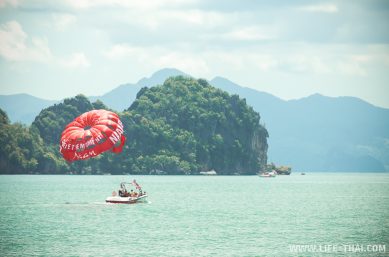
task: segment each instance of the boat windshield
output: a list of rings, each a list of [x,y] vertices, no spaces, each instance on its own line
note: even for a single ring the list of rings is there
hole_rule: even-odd
[[[134,197],[138,197],[146,194],[142,190],[142,189],[136,181],[135,180],[131,183],[126,182],[122,182],[120,183],[119,196],[125,197],[129,196]]]

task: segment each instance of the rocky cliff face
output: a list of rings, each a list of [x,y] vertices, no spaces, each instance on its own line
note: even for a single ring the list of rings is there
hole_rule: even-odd
[[[260,166],[259,171],[263,170],[267,163],[267,154],[268,146],[267,142],[268,134],[267,130],[262,127],[259,127],[254,133],[251,144],[252,148],[252,150],[256,153],[257,157],[257,160]]]

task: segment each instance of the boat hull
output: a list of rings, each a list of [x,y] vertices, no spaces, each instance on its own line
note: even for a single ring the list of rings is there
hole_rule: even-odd
[[[142,195],[144,196],[136,197],[125,197],[115,196],[107,197],[105,201],[107,202],[105,203],[123,204],[133,204],[139,202],[145,201],[147,197],[147,195]]]

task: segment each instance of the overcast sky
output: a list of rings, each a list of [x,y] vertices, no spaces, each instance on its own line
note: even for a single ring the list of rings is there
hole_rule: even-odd
[[[82,93],[86,95],[101,95],[124,83],[134,83],[162,68],[177,68],[193,76],[211,79],[216,76],[225,77],[240,85],[271,93],[284,99],[300,98],[315,93],[331,96],[357,96],[377,106],[389,108],[389,1],[287,1],[266,1],[190,0],[186,1],[170,0],[136,0],[132,1],[114,0],[76,0],[46,1],[0,0],[0,94],[28,93],[45,99],[60,99]]]

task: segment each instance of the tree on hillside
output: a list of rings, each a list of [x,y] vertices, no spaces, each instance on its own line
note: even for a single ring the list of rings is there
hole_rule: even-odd
[[[13,124],[9,124],[9,120],[4,111],[0,109],[0,145],[3,145],[0,149],[0,173],[11,173],[15,174],[37,172],[39,165],[45,150],[43,146],[43,142],[39,135],[30,130],[29,128],[19,123]]]
[[[32,128],[37,130],[40,135],[45,141],[47,143],[54,144],[58,144],[63,130],[67,124],[83,113],[95,109],[108,109],[99,99],[95,103],[91,103],[86,96],[80,94],[73,98],[69,98],[65,99],[62,103],[56,104],[47,108],[42,110],[38,116],[37,116],[32,124]]]

